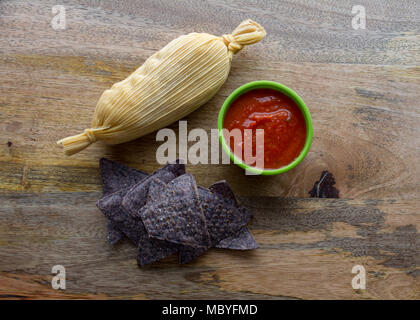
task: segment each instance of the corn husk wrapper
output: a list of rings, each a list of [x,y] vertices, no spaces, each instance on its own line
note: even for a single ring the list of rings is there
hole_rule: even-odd
[[[145,63],[124,80],[115,84],[103,93],[97,104],[91,128],[85,129],[83,133],[65,138],[56,143],[62,146],[66,155],[72,155],[84,149],[97,140],[101,140],[108,144],[117,144],[133,140],[166,126],[180,119],[195,110],[209,100],[221,87],[229,74],[232,57],[245,46],[258,42],[265,37],[266,33],[263,27],[251,20],[245,20],[232,33],[219,37],[205,33],[193,33],[178,37],[147,59]]]

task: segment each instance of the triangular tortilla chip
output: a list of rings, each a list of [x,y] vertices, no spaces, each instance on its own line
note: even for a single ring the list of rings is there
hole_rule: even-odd
[[[145,205],[150,185],[151,179],[157,179],[166,184],[174,179],[179,176],[185,174],[185,164],[179,162],[179,160],[174,163],[169,164],[158,170],[137,184],[133,186],[124,198],[122,204],[125,209],[134,217],[140,218],[137,215],[139,209]]]
[[[125,188],[130,187],[144,179],[148,174],[146,173],[116,162],[105,158],[100,158],[100,168],[103,187],[103,194],[108,195],[117,191]]]
[[[147,205],[142,208],[139,213],[149,235],[157,239],[164,240],[174,243],[198,248],[205,247],[209,247],[211,243],[204,215],[201,208],[196,184],[194,178],[189,174],[185,174],[174,179],[165,186],[159,180],[153,179],[149,188],[149,192],[154,193],[158,192],[159,196],[155,198],[149,197]]]
[[[218,243],[215,247],[218,248],[238,250],[250,250],[258,248],[258,244],[257,243],[250,232],[247,227],[245,227],[240,230],[238,234],[229,237],[224,239]]]

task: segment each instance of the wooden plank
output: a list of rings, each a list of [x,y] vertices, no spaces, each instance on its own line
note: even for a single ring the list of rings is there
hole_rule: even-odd
[[[363,299],[379,298],[383,299],[396,298],[420,299],[420,239],[418,230],[420,223],[415,200],[381,200],[377,201],[332,199],[282,199],[266,197],[244,197],[240,200],[254,211],[251,229],[261,248],[250,252],[239,252],[213,249],[188,265],[178,265],[175,257],[139,269],[135,262],[136,250],[128,241],[114,247],[106,243],[105,219],[95,206],[100,193],[79,193],[37,194],[13,194],[0,196],[0,270],[0,295],[14,295],[24,298],[187,298],[247,298],[251,299],[322,298]],[[51,267],[57,264],[65,265],[67,277],[65,295],[51,289]],[[362,292],[351,288],[352,269],[355,264],[364,265],[367,273],[367,289]]]
[[[416,163],[420,150],[418,119],[420,110],[417,100],[419,68],[409,65],[415,63],[412,54],[413,45],[419,45],[415,34],[398,34],[399,30],[415,30],[417,12],[411,3],[402,5],[397,2],[370,8],[371,20],[363,41],[355,45],[362,35],[342,22],[343,16],[352,18],[347,3],[331,6],[325,3],[325,15],[314,14],[321,9],[316,2],[305,4],[298,2],[281,5],[267,2],[265,6],[248,4],[250,16],[264,24],[269,34],[263,43],[248,48],[235,57],[229,79],[217,96],[209,103],[188,117],[190,128],[215,129],[218,110],[228,94],[243,83],[258,79],[279,81],[295,89],[306,101],[314,117],[315,139],[309,156],[297,169],[278,177],[245,177],[236,166],[213,166],[211,179],[206,165],[190,167],[200,183],[208,185],[216,179],[227,178],[239,194],[305,197],[325,167],[335,175],[341,196],[364,198],[400,197],[415,198],[419,187],[419,167]],[[115,82],[124,78],[154,51],[176,36],[194,29],[221,34],[232,28],[232,16],[238,15],[238,21],[244,18],[243,3],[227,4],[217,1],[207,4],[208,11],[190,0],[176,5],[169,3],[104,3],[99,7],[94,3],[67,3],[68,30],[56,32],[49,25],[52,1],[26,2],[1,2],[1,25],[10,32],[0,34],[1,52],[0,76],[3,80],[0,90],[1,141],[0,150],[0,191],[5,192],[15,191],[40,192],[77,191],[98,191],[97,158],[107,156],[149,171],[156,169],[155,152],[158,145],[153,134],[131,143],[110,148],[98,143],[82,153],[70,158],[64,157],[55,143],[59,138],[79,132],[89,125],[94,107],[101,93]],[[386,47],[393,41],[386,32],[396,32],[396,38],[405,46]],[[380,66],[331,63],[361,63],[388,63]],[[200,25],[187,18],[200,15]],[[377,48],[386,48],[380,59]],[[26,24],[28,17],[40,22]],[[337,30],[330,32],[330,25],[336,25]],[[354,61],[355,54],[355,50],[362,54]],[[175,13],[181,9],[181,21]],[[325,45],[329,50],[316,49]],[[320,23],[323,18],[330,24]],[[278,21],[297,21],[288,23]]]
[[[243,20],[247,18],[255,19],[265,27],[268,33],[264,46],[257,46],[240,54],[246,59],[258,59],[274,61],[327,63],[395,64],[414,65],[418,64],[419,34],[420,9],[418,1],[414,0],[399,1],[363,0],[356,3],[366,8],[367,24],[365,30],[353,30],[351,22],[354,16],[351,11],[355,3],[349,0],[329,0],[320,2],[315,0],[273,1],[266,0],[257,2],[244,0],[228,1],[219,0],[203,1],[188,0],[178,1],[134,0],[110,1],[80,0],[74,1],[63,0],[59,3],[66,7],[67,29],[63,31],[56,31],[51,26],[51,21],[54,16],[50,9],[58,3],[50,0],[31,2],[20,0],[2,1],[0,21],[2,28],[8,31],[0,35],[0,50],[5,53],[22,54],[31,53],[45,55],[74,56],[93,57],[100,60],[114,60],[117,55],[120,59],[129,60],[145,58],[177,36],[191,32],[205,32],[222,35],[231,31]]]
[[[391,197],[412,198],[417,197],[420,184],[419,174],[420,168],[416,160],[420,155],[420,130],[418,124],[420,116],[420,108],[417,102],[419,67],[312,64],[297,64],[248,60],[234,62],[230,77],[217,96],[204,106],[186,118],[189,129],[202,128],[209,131],[216,128],[218,110],[228,94],[243,83],[257,79],[265,79],[279,81],[295,89],[307,103],[313,115],[315,136],[310,153],[299,167],[284,175],[273,177],[248,177],[234,165],[212,165],[212,175],[208,176],[208,165],[189,166],[188,170],[196,175],[200,184],[209,185],[217,179],[227,179],[239,194],[306,197],[323,169],[327,169],[334,174],[342,197],[374,198]],[[54,56],[27,55],[23,56],[3,56],[0,68],[0,75],[5,78],[0,93],[1,117],[5,120],[0,124],[2,140],[0,147],[0,187],[5,191],[29,191],[40,192],[73,191],[96,191],[100,189],[97,169],[99,157],[104,156],[118,160],[147,171],[153,171],[160,166],[156,161],[155,151],[162,142],[156,142],[154,133],[132,142],[112,147],[98,142],[73,157],[64,156],[55,142],[62,137],[80,132],[90,123],[96,102],[101,93],[119,78],[123,78],[129,73],[116,62]],[[96,76],[102,69],[113,70],[110,74]],[[177,130],[178,123],[169,127]],[[129,69],[135,68],[133,64],[124,68]],[[82,91],[83,86],[90,89]]]
[[[364,299],[420,298],[420,246],[419,239],[420,141],[418,92],[420,87],[419,48],[420,9],[418,1],[359,1],[367,10],[367,30],[352,30],[352,1],[244,1],[132,1],[60,1],[66,8],[67,30],[57,31],[50,26],[54,1],[44,0],[32,2],[18,0],[0,2],[0,152],[0,299],[33,299],[44,298],[85,299],[126,298],[140,299],[161,298],[314,299],[325,298]],[[190,32],[228,33],[244,18],[252,18],[264,25],[269,35],[260,44],[248,47],[236,56],[227,82],[210,102],[186,118],[189,129],[202,128],[208,131],[216,127],[217,112],[226,97],[239,85],[259,79],[278,81],[296,90],[309,106],[314,120],[315,138],[308,157],[294,170],[276,177],[245,176],[235,165],[187,165],[200,184],[207,186],[219,179],[226,179],[241,198],[256,213],[251,228],[261,248],[252,252],[231,252],[213,249],[191,264],[178,266],[174,257],[141,269],[135,265],[135,248],[126,241],[114,248],[105,243],[105,220],[94,204],[100,195],[98,159],[105,156],[150,172],[161,166],[155,160],[157,144],[154,133],[132,142],[112,147],[99,143],[72,157],[65,157],[54,142],[65,136],[77,133],[89,125],[97,100],[103,91],[128,75],[149,56],[177,36]],[[356,199],[305,199],[324,169],[334,174],[340,197]],[[51,266],[62,263],[67,269],[67,290],[63,292],[51,289]],[[351,268],[357,264],[365,266],[367,273],[367,291],[356,291],[351,288]]]

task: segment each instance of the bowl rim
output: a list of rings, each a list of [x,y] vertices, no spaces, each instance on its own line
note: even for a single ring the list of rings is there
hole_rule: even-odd
[[[222,146],[222,148],[229,156],[233,163],[253,174],[270,175],[275,175],[289,171],[298,165],[306,156],[311,146],[313,138],[313,129],[312,118],[308,108],[300,96],[292,89],[280,83],[266,80],[259,80],[244,84],[233,91],[225,100],[219,112],[217,124],[219,140]],[[306,126],[306,138],[304,146],[301,152],[297,158],[287,165],[276,169],[262,169],[250,166],[246,164],[231,151],[225,140],[223,133],[223,124],[227,111],[231,105],[238,97],[247,92],[256,89],[263,89],[261,88],[272,89],[281,92],[291,98],[297,105],[303,114]]]

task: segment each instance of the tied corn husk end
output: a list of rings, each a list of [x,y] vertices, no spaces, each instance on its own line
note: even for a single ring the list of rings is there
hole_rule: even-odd
[[[85,129],[83,133],[67,137],[56,142],[62,147],[66,155],[72,155],[84,149],[97,140],[95,133],[103,130],[105,128],[95,128],[91,129]]]
[[[230,71],[232,57],[245,46],[253,44],[263,39],[266,35],[264,27],[249,19],[242,22],[230,35],[216,36],[205,33],[192,33],[178,37],[147,59],[140,67],[124,80],[114,84],[111,88],[104,91],[96,106],[91,128],[85,129],[83,133],[65,138],[56,143],[62,146],[65,155],[72,155],[84,149],[97,140],[101,140],[108,144],[117,144],[133,140],[160,129],[186,116],[211,99],[225,82]]]
[[[250,19],[244,21],[230,34],[223,35],[221,38],[222,40],[228,48],[229,52],[233,55],[240,51],[244,46],[253,44],[262,40],[266,35],[266,31],[260,24]]]

